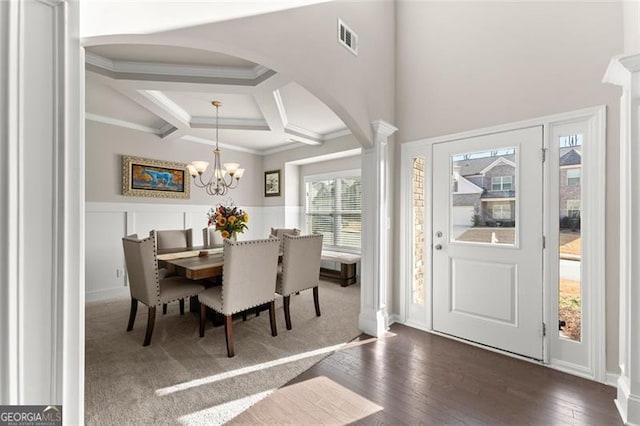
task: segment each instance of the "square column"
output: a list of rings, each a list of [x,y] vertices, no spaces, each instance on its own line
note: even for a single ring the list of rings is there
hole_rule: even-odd
[[[640,261],[640,221],[640,166],[640,91],[640,55],[613,58],[602,82],[618,85],[623,89],[620,112],[620,189],[621,193],[620,218],[620,327],[619,348],[621,373],[617,383],[617,393],[616,404],[625,424],[640,424]]]
[[[390,213],[391,209],[389,193],[389,157],[388,138],[398,129],[384,121],[379,120],[372,123],[374,142],[372,147],[362,151],[362,248],[361,309],[359,319],[359,327],[363,332],[376,337],[381,336],[386,330],[388,326],[387,297],[390,275],[390,265],[389,247],[391,243],[390,232]]]

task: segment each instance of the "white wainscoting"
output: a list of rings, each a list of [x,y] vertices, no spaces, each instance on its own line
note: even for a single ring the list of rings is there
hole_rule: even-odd
[[[86,301],[101,300],[128,295],[124,259],[121,240],[123,236],[134,234],[145,236],[153,229],[193,229],[194,245],[202,244],[202,229],[206,226],[207,218],[206,214],[211,205],[187,205],[136,203],[112,203],[86,202],[86,242],[85,263]],[[239,237],[245,239],[267,238],[270,227],[283,227],[288,216],[284,206],[267,207],[257,206],[241,206],[250,214],[249,229]],[[290,215],[298,214],[297,210]]]

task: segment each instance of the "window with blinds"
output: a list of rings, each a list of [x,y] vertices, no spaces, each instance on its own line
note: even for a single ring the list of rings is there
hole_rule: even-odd
[[[309,177],[305,179],[306,191],[306,204],[305,209],[308,232],[319,233],[323,235],[323,247],[330,249],[341,249],[349,251],[360,251],[361,243],[361,179],[358,171],[335,176]]]

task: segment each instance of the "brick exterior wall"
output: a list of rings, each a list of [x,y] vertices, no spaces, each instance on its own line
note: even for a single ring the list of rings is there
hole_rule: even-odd
[[[413,204],[414,239],[413,244],[413,275],[412,300],[414,304],[424,304],[425,298],[425,275],[424,252],[425,230],[424,216],[425,210],[424,188],[425,178],[425,160],[419,157],[414,159],[413,166],[413,188],[412,192]]]
[[[572,169],[581,169],[581,165],[577,167],[565,168],[560,168],[560,191],[559,208],[560,220],[564,217],[568,216],[567,207],[567,200],[581,200],[581,185],[582,177],[579,185],[571,186],[567,185],[567,170]]]

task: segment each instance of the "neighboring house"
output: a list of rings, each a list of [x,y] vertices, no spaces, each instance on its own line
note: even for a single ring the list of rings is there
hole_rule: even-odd
[[[515,225],[516,182],[515,163],[515,157],[512,153],[505,155],[493,155],[476,158],[456,159],[453,163],[454,172],[453,195],[453,226],[498,226],[509,227]],[[581,146],[572,146],[560,148],[560,221],[580,218],[581,198]]]

